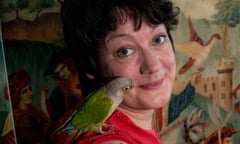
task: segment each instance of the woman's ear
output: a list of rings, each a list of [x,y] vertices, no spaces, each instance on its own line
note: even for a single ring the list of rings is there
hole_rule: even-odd
[[[96,77],[93,75],[89,73],[86,73],[86,75],[89,79],[94,80],[96,80]]]

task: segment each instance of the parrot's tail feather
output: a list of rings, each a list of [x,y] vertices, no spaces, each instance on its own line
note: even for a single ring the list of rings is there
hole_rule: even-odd
[[[79,130],[75,130],[75,131],[71,133],[66,135],[67,134],[63,135],[62,136],[61,141],[58,141],[65,144],[73,144],[74,143],[75,144],[78,140],[79,142],[79,138],[80,140],[84,135],[84,133],[83,132]]]
[[[67,127],[71,127],[69,123],[73,116],[76,112],[76,111],[71,112],[67,113],[68,114],[70,113],[70,116],[68,115],[65,116],[68,116],[66,120],[65,118],[63,124],[62,124],[52,133],[55,134],[59,134],[60,132],[65,130],[66,129],[70,129]]]
[[[68,124],[67,126],[58,128],[58,129],[53,132],[54,135],[57,135],[62,132],[70,133],[74,131],[75,131],[75,129],[72,125]]]
[[[71,125],[69,125],[67,126],[60,131],[58,132],[63,132],[70,133],[74,132],[78,129],[76,129]]]

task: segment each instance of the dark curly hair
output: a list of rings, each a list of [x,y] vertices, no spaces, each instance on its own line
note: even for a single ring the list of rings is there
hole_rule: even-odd
[[[79,70],[79,74],[83,90],[83,93],[87,93],[98,87],[95,82],[91,81],[86,77],[86,73],[94,74],[98,79],[100,76],[97,70],[98,63],[98,55],[99,41],[105,38],[108,33],[115,30],[119,24],[123,23],[129,18],[134,19],[135,31],[139,30],[141,26],[143,21],[153,25],[161,24],[165,24],[167,31],[171,41],[172,42],[170,31],[173,30],[178,23],[177,15],[179,14],[179,8],[174,6],[171,1],[167,0],[85,0],[65,0],[62,9],[61,13],[63,25],[63,30],[66,47],[70,50],[74,60]]]

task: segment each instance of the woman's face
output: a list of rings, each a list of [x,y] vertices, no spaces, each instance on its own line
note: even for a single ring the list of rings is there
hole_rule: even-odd
[[[151,26],[146,23],[143,23],[140,29],[135,32],[133,22],[129,18],[125,23],[118,26],[117,30],[109,33],[106,37],[102,46],[100,50],[100,61],[101,72],[104,77],[108,77],[121,76],[129,77],[133,82],[134,87],[125,97],[123,102],[120,107],[123,107],[133,109],[144,109],[142,110],[158,108],[163,106],[169,101],[172,87],[175,77],[176,66],[174,52],[164,24],[162,24],[155,26]]]
[[[29,84],[27,85],[21,89],[20,94],[20,102],[18,102],[22,105],[25,105],[32,104],[33,100],[33,93],[31,88]]]
[[[69,80],[71,76],[71,72],[68,66],[66,65],[68,64],[63,63],[59,63],[55,69],[54,72],[54,76],[62,80]]]

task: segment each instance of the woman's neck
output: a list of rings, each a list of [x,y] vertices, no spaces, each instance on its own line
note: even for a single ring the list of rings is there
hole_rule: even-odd
[[[21,103],[20,102],[18,107],[23,110],[27,110],[27,107],[29,107],[25,104]]]
[[[147,130],[151,130],[153,129],[152,126],[152,118],[154,110],[133,110],[120,107],[117,109],[119,110],[125,114],[138,126],[142,128]]]

